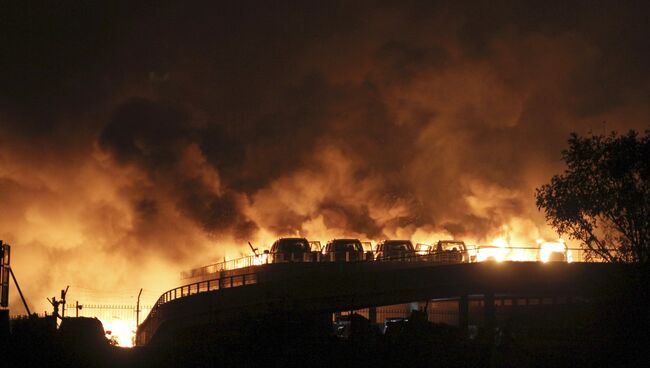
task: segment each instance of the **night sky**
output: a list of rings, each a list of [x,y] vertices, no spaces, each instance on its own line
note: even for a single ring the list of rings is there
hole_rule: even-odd
[[[299,234],[320,241],[343,236],[365,239],[404,238],[426,241],[455,237],[477,243],[501,236],[516,242],[556,236],[534,205],[533,190],[564,169],[560,154],[571,131],[582,134],[650,128],[650,4],[646,1],[523,2],[519,1],[452,2],[414,1],[341,2],[277,1],[134,2],[72,2],[31,4],[19,1],[0,5],[0,237],[13,245],[13,267],[31,304],[40,312],[48,306],[44,298],[69,284],[73,290],[148,290],[154,299],[162,289],[177,285],[179,270],[246,253],[248,239],[263,248],[276,236]],[[12,307],[19,308],[17,295],[12,294]]]

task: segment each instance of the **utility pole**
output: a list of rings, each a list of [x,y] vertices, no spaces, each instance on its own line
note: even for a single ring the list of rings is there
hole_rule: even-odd
[[[61,290],[61,303],[63,304],[62,313],[62,317],[65,317],[65,313],[66,297],[69,287],[69,285],[68,285],[65,290]]]
[[[139,324],[140,304],[140,300],[141,294],[143,289],[141,288],[138,295],[137,299],[136,310],[136,331]]]
[[[9,276],[11,276],[20,296],[28,316],[32,314],[27,304],[24,296],[13,271],[10,264],[10,245],[0,240],[0,307],[4,308],[8,307],[9,291]]]
[[[76,313],[76,317],[79,317],[79,309],[80,311],[83,307],[83,305],[80,305],[78,301],[76,301],[75,306]]]

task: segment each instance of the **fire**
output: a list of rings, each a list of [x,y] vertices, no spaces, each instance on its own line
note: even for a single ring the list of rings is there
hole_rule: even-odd
[[[502,246],[494,245],[479,245],[477,251],[477,262],[490,261],[503,262],[506,258],[507,252],[507,248]]]
[[[493,240],[490,245],[479,245],[476,250],[476,261],[480,262],[488,260],[499,262],[506,261],[530,262],[539,261],[546,263],[552,261],[573,262],[573,257],[564,240],[560,239],[556,241],[546,241],[539,239],[536,243],[528,242],[518,242],[513,245],[503,237],[498,237]]]
[[[266,264],[268,261],[268,254],[263,253],[258,255],[253,258],[253,265],[259,265]]]
[[[502,262],[507,259],[508,252],[508,243],[504,238],[500,237],[493,240],[490,245],[479,245],[476,250],[476,258],[477,262],[487,261],[491,261]]]
[[[529,261],[534,260],[534,255],[532,258],[528,249],[514,248],[510,247],[509,250],[507,257],[506,257],[508,261],[518,261],[520,262],[525,261]]]
[[[108,338],[114,339],[120,347],[133,347],[134,343],[135,335],[135,331],[133,327],[135,326],[135,321],[127,321],[119,319],[103,320],[100,319],[103,325],[106,332]]]
[[[570,261],[568,254],[567,246],[561,238],[559,241],[551,242],[546,242],[538,240],[540,252],[539,260],[545,263],[552,261]]]

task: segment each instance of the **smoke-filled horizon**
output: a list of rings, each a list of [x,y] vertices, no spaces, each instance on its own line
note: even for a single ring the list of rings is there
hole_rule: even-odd
[[[650,62],[648,8],[645,2],[582,2],[532,6],[515,1],[474,4],[380,1],[337,4],[251,2],[137,5],[94,4],[54,7],[2,6],[0,13],[4,54],[0,66],[0,239],[13,244],[13,267],[31,303],[39,311],[48,307],[45,299],[67,285],[100,290],[146,288],[154,290],[175,286],[179,270],[247,253],[247,240],[265,248],[277,236],[298,235],[323,241],[342,236],[366,239],[401,238],[429,241],[451,237],[480,243],[501,236],[520,241],[556,236],[534,205],[533,190],[564,169],[560,154],[571,131],[581,134],[649,128]],[[12,295],[12,309],[19,310],[17,295]]]

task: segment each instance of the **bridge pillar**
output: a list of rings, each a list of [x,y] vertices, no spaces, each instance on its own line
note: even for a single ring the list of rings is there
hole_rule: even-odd
[[[493,341],[496,324],[496,316],[495,309],[494,292],[486,292],[484,295],[484,319],[486,334],[489,341]]]
[[[458,303],[458,323],[459,327],[462,331],[466,332],[468,328],[469,312],[469,299],[467,293],[460,296]]]
[[[372,323],[377,323],[377,311],[375,306],[371,306],[368,310],[368,318],[371,324]]]

